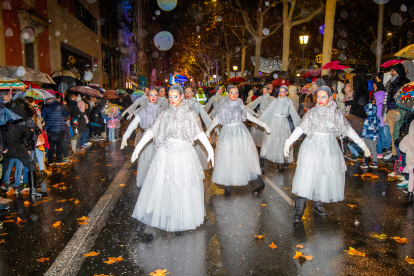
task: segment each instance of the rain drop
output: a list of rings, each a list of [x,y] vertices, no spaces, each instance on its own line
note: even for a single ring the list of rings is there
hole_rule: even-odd
[[[278,74],[275,73],[273,76],[275,80],[276,79],[278,78]]]
[[[67,39],[64,39],[64,43],[67,43]]]
[[[269,1],[265,1],[265,5],[268,6],[269,6]]]
[[[175,8],[177,4],[177,0],[158,0],[158,5],[162,10],[166,11],[170,11],[174,9]]]
[[[152,16],[152,20],[155,20],[157,18],[154,16]]]
[[[385,4],[389,2],[389,0],[373,0],[375,3],[380,4]]]
[[[240,47],[238,45],[236,48],[235,46],[235,51],[238,52],[240,51]]]
[[[341,61],[343,61],[347,58],[346,57],[344,54],[341,54],[339,58],[340,58]]]
[[[399,13],[395,12],[391,15],[391,23],[394,25],[398,26],[402,24],[403,23],[403,19],[401,15]]]
[[[266,35],[270,34],[269,33],[269,29],[265,28],[263,30],[263,34]]]
[[[172,46],[174,42],[174,39],[171,33],[166,31],[163,31],[159,33],[154,37],[154,42],[156,46],[159,50],[165,51],[169,50]]]
[[[5,10],[11,10],[12,8],[9,1],[4,1],[2,5],[2,8]]]
[[[7,28],[9,29],[6,29],[5,34],[6,37],[10,37],[13,36],[13,32],[11,28]]]
[[[161,11],[160,13],[160,10],[156,10],[155,13],[157,16],[160,15]]]
[[[342,39],[340,40],[339,40],[337,44],[340,49],[345,49],[347,45],[346,41]]]
[[[105,21],[105,19],[103,18],[101,18],[97,21],[98,25],[104,25]]]
[[[347,32],[344,30],[343,29],[340,33],[340,36],[344,38],[348,37],[347,36]]]
[[[222,17],[221,16],[217,16],[216,20],[218,21],[222,21]]]
[[[24,75],[25,75],[25,71],[24,67],[20,66],[19,66],[16,71],[16,75],[20,77]]]
[[[341,17],[343,18],[347,18],[348,16],[348,14],[346,10],[343,10],[340,14]]]
[[[56,31],[55,34],[55,36],[60,36],[60,31]]]
[[[90,72],[85,72],[84,76],[84,80],[89,82],[90,81],[92,80],[93,76],[94,75]]]
[[[400,8],[402,10],[400,11],[406,12],[407,10],[407,6],[404,4],[402,4]]]

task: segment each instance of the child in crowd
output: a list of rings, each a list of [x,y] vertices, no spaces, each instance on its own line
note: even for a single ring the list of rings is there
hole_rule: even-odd
[[[369,165],[370,168],[378,168],[377,161],[377,141],[379,136],[379,132],[380,122],[377,116],[377,108],[375,98],[373,94],[369,103],[364,108],[367,115],[364,121],[362,134],[362,138],[368,148],[371,152],[372,161]],[[360,167],[363,168],[368,168],[369,157],[365,157],[364,161]]]

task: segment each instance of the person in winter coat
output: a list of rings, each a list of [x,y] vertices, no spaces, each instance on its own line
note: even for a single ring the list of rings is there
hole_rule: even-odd
[[[338,82],[336,86],[337,95],[336,96],[336,102],[339,110],[344,116],[346,112],[346,107],[344,102],[343,101],[344,97],[345,98],[344,90],[345,86],[342,82]]]
[[[371,168],[378,168],[377,161],[377,142],[379,135],[379,129],[380,125],[379,120],[377,116],[377,107],[375,103],[375,99],[374,96],[372,102],[365,106],[364,109],[367,115],[364,121],[362,135],[361,135],[363,140],[370,151],[372,155],[372,162],[369,166]],[[369,157],[366,157],[360,168],[364,169],[368,168]]]
[[[72,151],[76,153],[77,147],[77,145],[80,137],[79,134],[80,134],[77,125],[78,127],[78,117],[80,117],[80,111],[77,103],[76,96],[77,95],[71,94],[68,95],[68,100],[67,105],[69,109],[71,118],[70,121],[73,133],[73,137],[71,141]]]
[[[368,116],[367,115],[364,110],[365,105],[367,105],[369,101],[369,93],[365,75],[361,74],[358,74],[353,77],[353,98],[350,110],[350,115],[354,115],[364,119]]]
[[[383,76],[383,73],[378,73],[376,77],[376,82],[373,84],[374,90],[373,94],[375,98],[377,109],[377,116],[379,119],[380,126],[378,138],[377,143],[377,157],[379,158],[383,158],[382,151],[383,153],[383,148],[387,150],[390,146],[390,143],[387,144],[387,136],[389,136],[389,130],[388,126],[386,126],[383,120],[382,112],[383,110],[383,102],[386,94],[384,85],[383,85],[381,77]]]
[[[105,131],[104,129],[105,123],[101,113],[102,108],[103,109],[107,102],[107,100],[102,98],[103,99],[97,100],[96,104],[89,114],[90,119],[91,133],[93,140],[97,140],[101,133]]]
[[[399,149],[404,152],[406,153],[406,165],[404,168],[404,172],[409,174],[408,187],[407,200],[408,202],[412,202],[413,197],[414,179],[414,120],[410,123],[408,135],[405,136],[402,140],[399,145]]]
[[[387,92],[387,121],[389,125],[391,137],[392,151],[392,156],[385,162],[394,162],[397,157],[397,152],[393,142],[394,142],[394,127],[396,123],[395,119],[398,112],[396,103],[394,99],[394,96],[401,87],[410,81],[406,78],[405,69],[402,64],[396,64],[392,66],[390,72],[392,77],[390,86]]]
[[[288,95],[287,97],[291,100],[296,111],[298,111],[299,107],[299,96],[297,94],[297,87],[293,85],[289,85],[288,88]]]
[[[53,98],[45,100],[45,104],[42,110],[42,117],[45,123],[45,128],[48,138],[49,143],[48,158],[48,163],[53,165],[54,156],[56,151],[56,164],[60,164],[63,160],[63,150],[64,146],[63,144],[65,132],[65,125],[64,116],[70,116],[70,113],[57,101]]]

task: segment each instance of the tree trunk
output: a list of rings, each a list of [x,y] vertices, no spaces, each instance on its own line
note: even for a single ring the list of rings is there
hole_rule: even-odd
[[[231,78],[230,75],[231,70],[230,69],[230,54],[228,53],[226,53],[226,62],[227,76],[227,80]]]
[[[380,72],[380,68],[382,56],[383,49],[382,47],[383,27],[384,6],[384,4],[379,4],[378,21],[377,39],[376,56],[376,62],[377,72]]]
[[[333,40],[334,34],[334,22],[335,18],[336,0],[327,0],[326,2],[325,23],[325,31],[323,43],[323,48],[322,65],[324,65],[329,62],[331,61],[332,47]],[[322,76],[328,74],[329,69],[325,69],[323,70],[322,71]]]
[[[287,71],[288,69],[289,62],[290,44],[291,26],[291,22],[284,22],[283,27],[283,41],[282,60],[282,70]]]
[[[226,62],[225,64],[225,60],[223,57],[221,60],[221,80],[223,83],[226,78],[225,75],[226,68],[225,67]]]
[[[256,37],[256,41],[255,56],[255,66],[254,75],[255,77],[259,77],[260,60],[261,52],[262,37],[260,36],[261,37]]]
[[[246,55],[247,45],[243,43],[242,50],[242,54],[241,69],[241,77],[244,77],[245,71],[245,61]]]

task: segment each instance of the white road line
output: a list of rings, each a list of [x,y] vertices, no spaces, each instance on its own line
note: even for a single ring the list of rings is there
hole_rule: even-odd
[[[261,175],[261,177],[265,183],[269,185],[275,190],[279,193],[279,195],[283,197],[291,206],[294,206],[294,201],[285,193],[274,183],[266,176],[265,175]]]
[[[121,182],[128,180],[125,177],[131,174],[128,170],[131,164],[132,163],[128,160],[121,169],[102,197],[101,197],[88,216],[90,219],[88,224],[80,226],[70,241],[54,262],[44,276],[56,276],[60,275],[65,276],[76,275],[82,264],[85,258],[83,254],[88,253],[99,234],[107,219],[113,207],[118,200],[124,188],[120,186]]]

